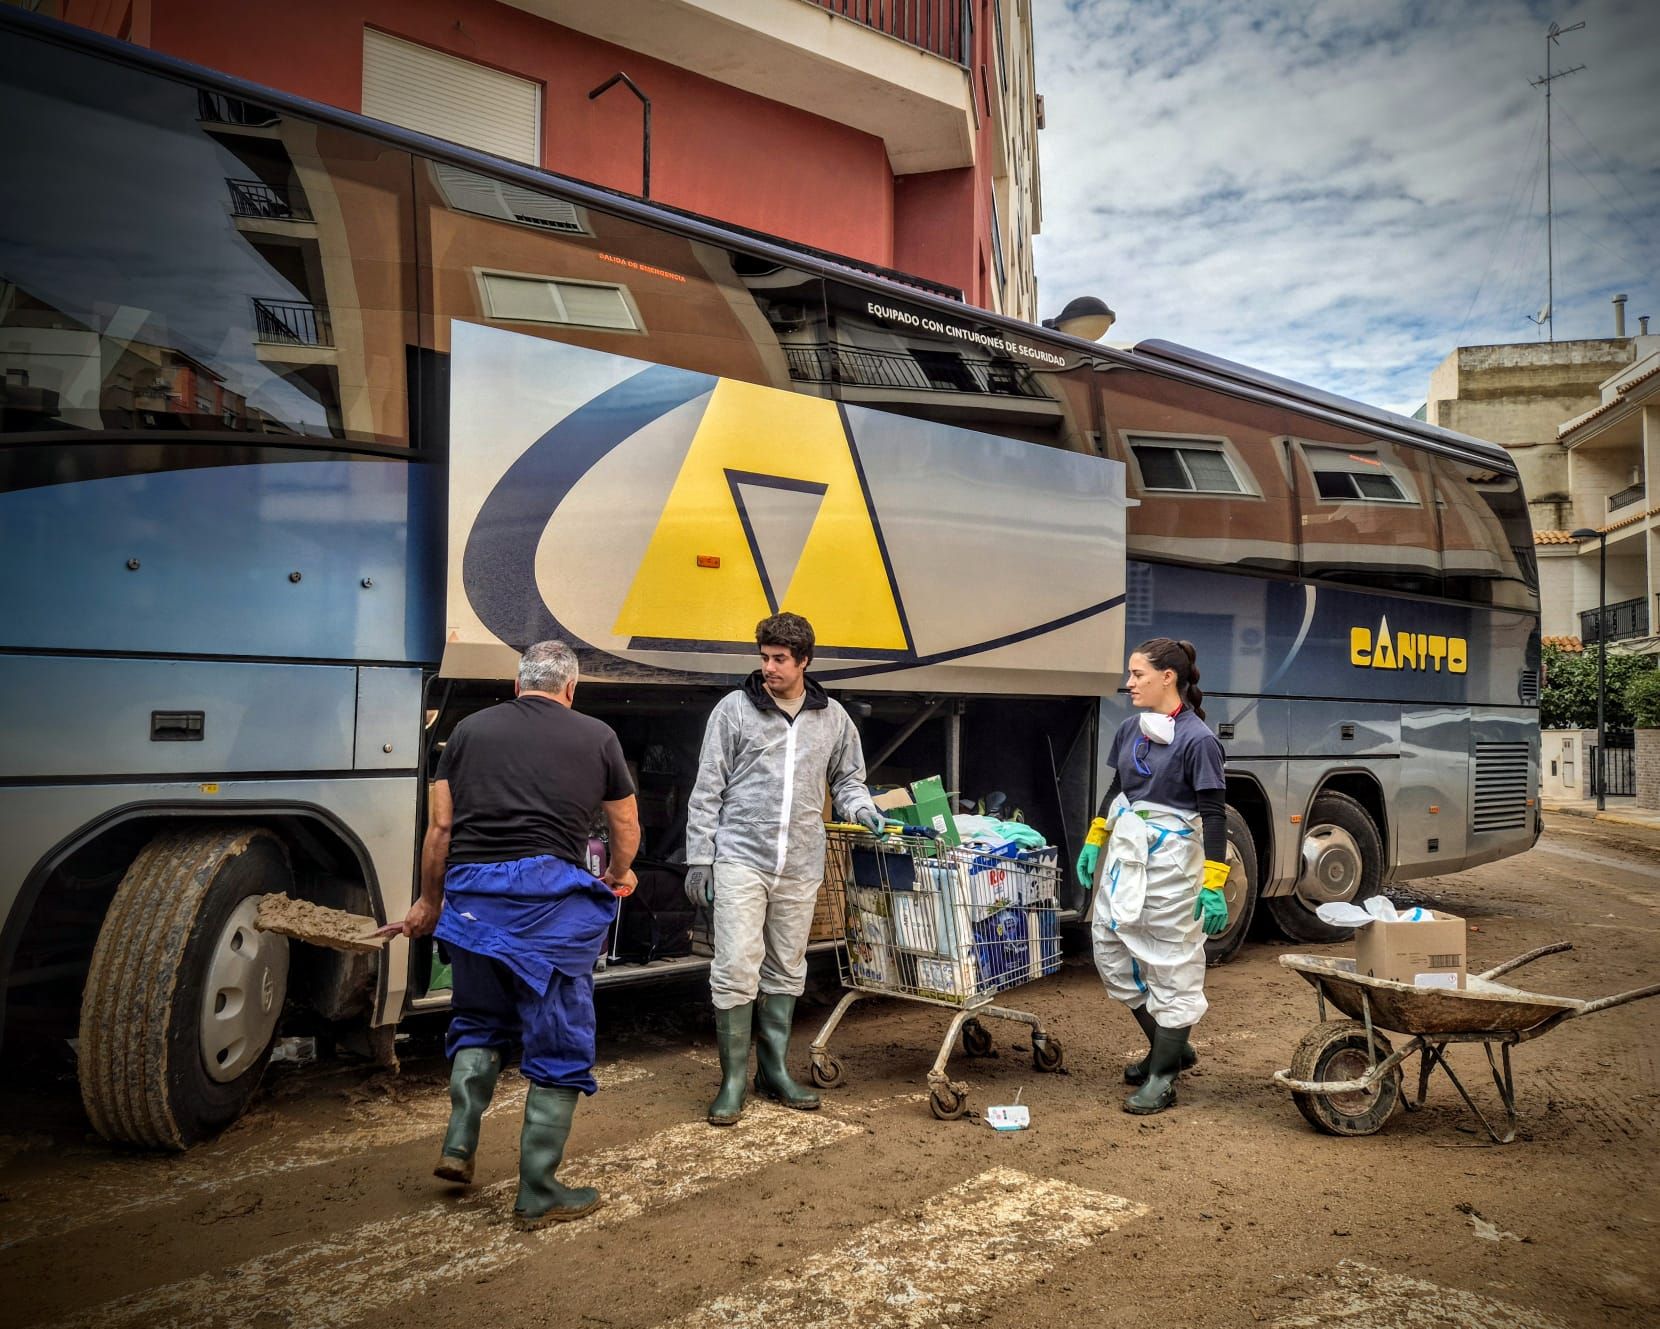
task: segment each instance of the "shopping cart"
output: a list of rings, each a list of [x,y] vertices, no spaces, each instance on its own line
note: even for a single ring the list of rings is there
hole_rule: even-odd
[[[992,1056],[992,1036],[980,1021],[987,1016],[1031,1026],[1033,1064],[1038,1071],[1056,1071],[1062,1066],[1063,1050],[1034,1014],[991,1003],[997,995],[1061,968],[1057,895],[1059,872],[1054,848],[998,851],[950,846],[931,834],[907,832],[879,837],[858,828],[829,828],[823,889],[846,927],[837,952],[841,981],[848,988],[811,1046],[811,1078],[819,1088],[834,1088],[845,1079],[841,1061],[828,1051],[830,1038],[851,1006],[868,995],[887,995],[957,1009],[927,1077],[933,1114],[944,1121],[961,1117],[967,1109],[968,1085],[950,1080],[945,1070],[960,1032],[967,1056]]]

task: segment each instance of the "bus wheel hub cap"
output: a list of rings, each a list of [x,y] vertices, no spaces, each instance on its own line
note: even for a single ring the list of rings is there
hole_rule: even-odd
[[[1302,868],[1297,888],[1298,895],[1313,908],[1327,902],[1351,900],[1362,881],[1363,865],[1359,848],[1352,836],[1340,827],[1327,825],[1314,828],[1305,836],[1302,847]]]
[[[222,1083],[232,1081],[252,1067],[263,1052],[280,1015],[288,966],[287,938],[261,931],[255,925],[258,897],[250,896],[241,902],[227,920],[212,950],[203,991],[199,1024],[201,1057],[209,1078]]]

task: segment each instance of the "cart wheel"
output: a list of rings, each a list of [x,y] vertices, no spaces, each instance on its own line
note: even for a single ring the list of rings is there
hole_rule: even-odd
[[[993,1040],[990,1031],[977,1021],[968,1021],[963,1026],[961,1031],[965,1054],[971,1057],[986,1057],[994,1055]]]
[[[815,1060],[810,1065],[810,1078],[816,1087],[824,1089],[834,1088],[844,1083],[845,1075],[843,1066],[838,1058],[832,1055],[827,1055],[822,1062]]]
[[[967,1095],[949,1088],[930,1090],[930,1108],[936,1118],[942,1120],[954,1120],[963,1117],[967,1107]]]
[[[1033,1038],[1032,1046],[1034,1069],[1040,1072],[1055,1072],[1061,1070],[1064,1055],[1062,1045],[1051,1037]]]
[[[1363,1136],[1379,1132],[1401,1103],[1401,1074],[1398,1066],[1366,1090],[1334,1094],[1293,1091],[1292,1097],[1301,1114],[1319,1131],[1340,1136]],[[1324,1022],[1306,1033],[1291,1056],[1291,1077],[1308,1082],[1336,1082],[1364,1078],[1370,1064],[1365,1026],[1359,1021]],[[1372,1037],[1377,1059],[1386,1058],[1392,1050],[1386,1038],[1374,1031]]]

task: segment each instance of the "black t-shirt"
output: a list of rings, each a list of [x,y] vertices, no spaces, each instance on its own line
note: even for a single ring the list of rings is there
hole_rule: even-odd
[[[551,855],[584,867],[589,832],[601,803],[623,799],[635,793],[618,738],[608,725],[547,698],[526,695],[464,718],[452,733],[439,762],[435,779],[448,781],[455,810],[448,863],[491,863]]]

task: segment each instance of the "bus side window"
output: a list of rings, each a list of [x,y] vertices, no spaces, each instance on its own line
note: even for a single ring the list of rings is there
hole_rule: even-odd
[[[1269,409],[1142,372],[1114,369],[1101,383],[1107,454],[1127,463],[1129,495],[1140,503],[1127,514],[1129,557],[1277,572],[1295,572],[1297,563],[1295,507],[1282,456],[1274,441],[1275,414]]]
[[[1434,474],[1441,524],[1446,595],[1473,604],[1529,609],[1536,607],[1538,581],[1531,522],[1518,478],[1514,476],[1442,458],[1429,459]]]
[[[1283,441],[1295,473],[1301,536],[1301,560],[1303,575],[1347,584],[1434,595],[1441,593],[1440,558],[1433,481],[1425,455],[1410,449],[1334,430],[1323,438],[1289,435]]]

